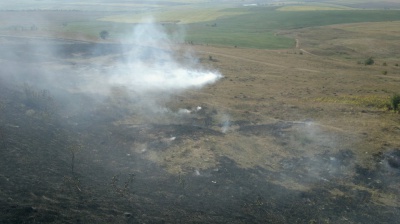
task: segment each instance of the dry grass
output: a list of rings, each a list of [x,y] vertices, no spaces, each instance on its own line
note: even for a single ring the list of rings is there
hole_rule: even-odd
[[[327,103],[344,104],[351,106],[373,107],[378,109],[382,109],[386,110],[388,109],[389,97],[385,96],[378,96],[370,95],[368,96],[339,96],[325,97],[317,98],[316,101],[319,102]]]
[[[351,60],[330,55],[321,56],[299,53],[296,49],[276,51],[230,48],[218,48],[203,46],[194,46],[195,50],[203,58],[204,66],[218,69],[225,77],[219,82],[204,89],[190,92],[182,103],[188,105],[207,105],[229,115],[233,121],[248,121],[253,124],[274,124],[281,121],[299,122],[292,127],[284,130],[285,137],[278,137],[267,133],[259,135],[247,135],[234,127],[223,136],[212,139],[214,149],[207,152],[213,158],[225,156],[231,159],[244,168],[262,167],[273,172],[280,172],[286,169],[281,161],[306,157],[318,164],[310,165],[311,172],[316,176],[320,175],[319,171],[313,170],[314,166],[318,167],[321,153],[335,153],[345,149],[351,150],[354,154],[358,165],[372,168],[376,166],[376,155],[387,150],[400,147],[400,143],[397,138],[400,128],[400,117],[386,108],[393,92],[398,92],[399,72],[389,65],[389,75],[381,75],[382,65],[365,66],[358,64],[356,60]],[[374,203],[395,206],[399,206],[398,200],[388,194],[372,189],[367,190],[372,193]],[[302,183],[291,178],[269,180],[286,188],[306,191],[310,185]],[[194,160],[185,160],[185,167],[192,167],[191,170],[198,168],[198,157],[188,157]],[[347,169],[339,171],[350,176],[354,175],[354,169]],[[312,128],[300,125],[304,121],[311,120]],[[217,61],[213,62],[206,60],[210,54]],[[386,59],[394,56],[390,53],[385,55]],[[346,192],[344,197],[352,197]],[[200,144],[199,148],[205,147]]]
[[[231,16],[243,14],[243,12],[234,12],[224,11],[220,8],[217,7],[200,9],[191,7],[184,7],[180,6],[167,10],[162,10],[156,11],[131,14],[115,15],[109,16],[99,19],[99,21],[103,21],[121,23],[134,23],[147,22],[142,19],[144,18],[154,18],[154,22],[168,22],[184,24],[209,21],[213,21],[221,17]]]
[[[313,28],[307,28],[295,33],[291,33],[300,40],[299,48],[305,48],[315,54],[323,56],[337,56],[343,58],[349,58],[363,61],[366,58],[371,56],[378,60],[378,64],[382,64],[386,60],[388,60],[388,64],[393,66],[395,63],[399,63],[396,55],[400,47],[398,40],[400,33],[398,29],[400,22],[396,21],[390,22],[358,23],[352,24],[336,25]]]
[[[342,6],[324,5],[298,5],[294,6],[293,5],[289,6],[284,6],[278,9],[278,11],[310,11],[333,10],[341,10],[352,9],[347,7]]]
[[[196,50],[204,60],[206,66],[217,68],[225,77],[216,84],[209,86],[202,90],[190,92],[182,103],[188,105],[207,105],[229,114],[233,121],[245,120],[255,124],[262,124],[280,121],[295,121],[312,120],[323,128],[323,132],[333,136],[340,135],[352,137],[343,142],[344,138],[337,143],[351,147],[363,160],[359,163],[368,165],[372,154],[382,150],[382,145],[389,144],[393,147],[399,147],[400,143],[396,139],[399,117],[386,109],[391,93],[398,91],[397,84],[400,75],[391,70],[391,75],[384,76],[380,74],[381,66],[375,66],[367,67],[356,63],[356,61],[335,59],[313,55],[300,54],[295,50],[271,51],[263,50],[228,48],[216,48],[204,46],[194,46]],[[218,153],[229,156],[244,167],[261,166],[265,167],[277,165],[273,163],[273,153],[285,158],[287,152],[268,137],[248,137],[234,131],[225,135],[220,141]],[[217,62],[206,61],[210,54]],[[315,153],[319,152],[316,146]]]

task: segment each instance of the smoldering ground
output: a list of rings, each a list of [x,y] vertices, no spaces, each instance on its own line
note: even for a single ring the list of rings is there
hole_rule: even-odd
[[[396,192],[397,177],[391,177],[395,172],[385,173],[385,165],[397,161],[396,153],[381,156],[384,165],[376,172],[355,166],[355,157],[349,145],[340,144],[358,136],[331,130],[316,122],[272,121],[262,124],[236,121],[228,112],[215,111],[202,105],[171,109],[165,103],[186,91],[213,84],[221,76],[216,72],[201,69],[195,59],[187,56],[187,64],[177,60],[168,37],[156,24],[143,24],[133,29],[132,44],[95,43],[42,39],[3,37],[1,64],[0,126],[1,170],[0,180],[3,186],[0,203],[3,219],[9,222],[57,222],[175,223],[179,220],[184,223],[198,222],[203,223],[305,223],[382,222],[393,223],[398,220],[398,209],[387,205],[376,205],[382,198],[394,204],[396,199],[375,195],[378,187]],[[390,183],[381,180],[390,177]],[[117,122],[128,118],[128,122]]]

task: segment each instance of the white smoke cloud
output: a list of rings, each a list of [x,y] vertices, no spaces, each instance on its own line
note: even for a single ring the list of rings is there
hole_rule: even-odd
[[[203,69],[191,52],[179,48],[175,41],[181,42],[182,37],[176,38],[185,32],[178,30],[176,34],[166,31],[162,25],[147,20],[132,27],[132,33],[123,38],[123,43],[94,43],[58,40],[49,33],[47,38],[33,38],[28,36],[23,38],[0,37],[0,62],[1,66],[0,79],[2,83],[17,89],[26,84],[32,88],[49,90],[62,108],[63,114],[83,114],[83,107],[92,112],[98,105],[103,106],[103,102],[112,103],[111,107],[115,110],[119,107],[128,110],[130,114],[139,114],[153,122],[155,115],[171,114],[174,108],[169,109],[166,105],[173,96],[189,89],[198,89],[215,82],[223,76],[219,72]]]
[[[218,72],[199,69],[199,68],[188,67],[178,62],[174,57],[172,48],[173,44],[171,40],[161,25],[153,23],[150,19],[134,27],[132,38],[133,44],[127,58],[127,62],[117,64],[112,68],[112,72],[108,78],[108,83],[113,85],[124,86],[134,91],[143,93],[148,92],[160,92],[181,91],[192,88],[200,88],[208,84],[212,84],[222,77]]]
[[[122,85],[134,90],[142,92],[151,91],[151,92],[158,91],[168,92],[169,91],[177,91],[192,88],[200,88],[205,85],[213,83],[222,76],[217,73],[210,71],[204,71],[181,67],[181,66],[173,63],[173,61],[164,65],[156,64],[148,64],[141,61],[134,61],[130,64],[117,68],[117,73],[112,74],[109,80],[110,84]]]

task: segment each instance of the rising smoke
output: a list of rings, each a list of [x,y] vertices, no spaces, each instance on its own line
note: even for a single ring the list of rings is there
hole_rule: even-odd
[[[133,46],[128,55],[128,59],[127,63],[115,65],[114,71],[108,79],[108,83],[112,85],[122,85],[126,86],[132,90],[140,92],[161,92],[180,91],[192,88],[200,88],[205,85],[213,83],[218,80],[221,76],[218,72],[203,70],[196,68],[191,68],[179,63],[174,59],[172,46],[173,44],[168,36],[161,26],[156,24],[149,19],[134,28],[132,39],[134,41]]]
[[[198,64],[194,64],[195,59],[188,53],[184,54],[187,59],[186,63],[180,62],[175,58],[175,53],[174,44],[161,25],[154,23],[151,19],[146,21],[134,27],[131,39],[133,41],[124,61],[115,63],[106,73],[104,82],[107,88],[116,86],[123,87],[136,97],[140,98],[141,111],[142,115],[158,114],[166,112],[171,113],[171,111],[163,106],[166,101],[170,100],[171,95],[176,94],[189,89],[198,89],[208,84],[212,84],[222,77],[220,73],[199,68]]]
[[[192,62],[197,60],[189,53],[184,53],[187,63],[180,62],[175,58],[176,46],[162,26],[149,19],[135,26],[131,35],[128,39],[132,42],[125,46],[123,60],[114,61],[110,66],[102,64],[96,66],[98,72],[94,71],[92,66],[87,67],[88,70],[81,72],[88,73],[93,72],[90,80],[82,89],[91,90],[100,94],[107,92],[116,87],[125,89],[128,95],[135,98],[136,109],[140,105],[139,113],[143,115],[153,117],[157,114],[168,112],[170,114],[170,110],[164,106],[165,102],[169,100],[173,94],[176,94],[189,89],[198,89],[208,84],[212,84],[222,77],[219,72],[201,69],[198,64]]]
[[[104,44],[72,43],[50,39],[46,40],[35,38],[20,39],[25,43],[17,49],[7,44],[7,52],[2,55],[3,59],[7,54],[12,55],[14,62],[2,68],[8,72],[2,72],[0,77],[16,85],[28,84],[39,89],[49,89],[51,93],[75,103],[76,99],[69,99],[64,95],[72,92],[87,96],[98,101],[104,100],[112,94],[116,88],[123,89],[124,97],[141,99],[134,100],[137,107],[145,108],[145,111],[168,111],[160,101],[169,100],[172,95],[190,89],[198,89],[208,84],[212,84],[222,77],[219,72],[202,69],[196,61],[195,57],[187,52],[179,53],[187,58],[187,63],[177,60],[177,48],[170,36],[179,36],[175,34],[168,34],[162,25],[155,23],[150,18],[133,27],[132,33],[126,38],[127,43],[119,44],[102,43]],[[26,63],[25,69],[17,65]]]

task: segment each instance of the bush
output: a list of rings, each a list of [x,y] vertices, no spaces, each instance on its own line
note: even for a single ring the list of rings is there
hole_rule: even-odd
[[[364,61],[364,64],[367,65],[373,65],[375,63],[372,57],[370,57]]]
[[[102,30],[99,34],[100,37],[102,37],[100,38],[104,40],[108,38],[109,36],[109,32],[105,30]]]
[[[390,101],[392,108],[395,112],[398,112],[400,103],[400,94],[395,94],[391,97]]]

